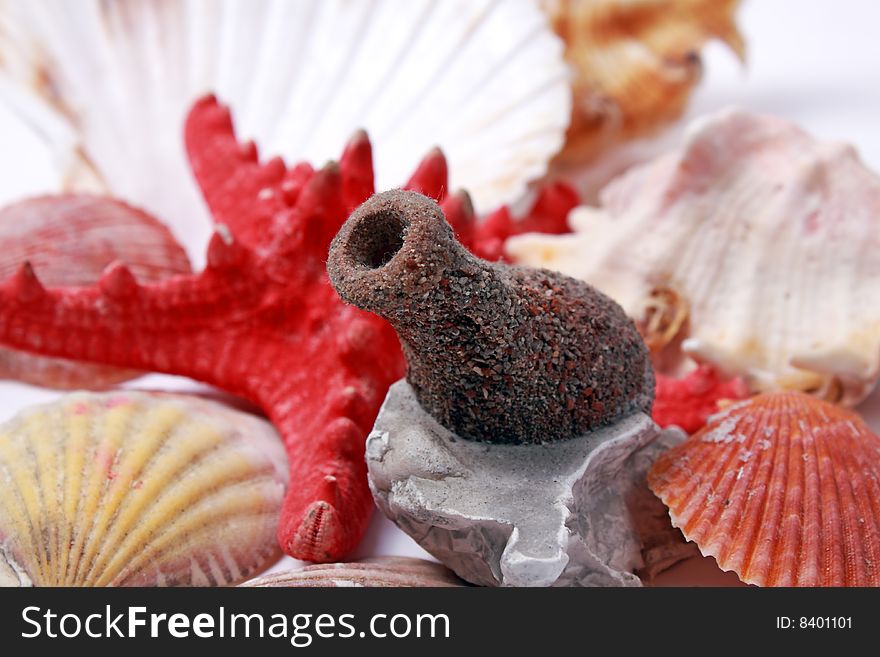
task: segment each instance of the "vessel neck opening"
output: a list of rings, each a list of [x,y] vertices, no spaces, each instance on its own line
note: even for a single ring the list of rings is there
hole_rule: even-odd
[[[348,241],[350,255],[357,264],[368,269],[378,269],[387,264],[403,246],[407,223],[403,217],[395,213],[389,212],[380,212],[365,217],[355,226]]]

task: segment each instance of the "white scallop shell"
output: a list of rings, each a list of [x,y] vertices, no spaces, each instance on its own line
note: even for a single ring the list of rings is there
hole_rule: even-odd
[[[680,148],[618,178],[603,191],[601,209],[579,207],[569,218],[574,234],[563,237],[528,235],[508,241],[509,254],[518,262],[555,269],[594,284],[619,302],[633,319],[643,319],[655,290],[670,290],[685,300],[689,313],[681,350],[695,359],[714,364],[728,374],[744,375],[755,390],[782,388],[807,391],[853,405],[868,393],[880,374],[880,178],[863,166],[852,146],[820,142],[782,119],[729,110],[694,124]]]
[[[263,152],[317,165],[338,157],[355,129],[366,128],[373,143],[378,189],[400,186],[431,147],[439,145],[449,159],[451,188],[467,187],[478,211],[487,211],[522,197],[529,182],[543,176],[550,158],[561,148],[570,118],[571,94],[562,43],[549,28],[546,18],[532,0],[375,0],[371,2],[348,0],[121,0],[115,3],[98,0],[0,0],[0,66],[7,76],[0,89],[4,101],[48,138],[65,177],[81,184],[98,174],[114,193],[172,222],[191,219],[205,213],[186,166],[181,135],[185,112],[197,97],[211,90],[231,106],[240,135],[255,140]],[[41,108],[24,89],[37,92],[46,101]]]
[[[53,403],[29,408],[0,426],[0,585],[74,586],[221,585],[238,583],[265,569],[280,554],[274,536],[287,477],[287,462],[280,439],[269,423],[205,400],[121,391],[101,394],[73,393]]]

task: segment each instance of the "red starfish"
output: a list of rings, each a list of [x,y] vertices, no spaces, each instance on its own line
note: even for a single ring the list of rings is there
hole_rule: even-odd
[[[278,530],[279,543],[288,554],[307,561],[339,560],[357,544],[366,529],[373,506],[366,482],[364,443],[389,385],[403,375],[404,363],[394,331],[377,317],[343,304],[328,282],[324,265],[329,243],[350,212],[374,192],[371,146],[365,132],[355,134],[339,161],[316,171],[304,162],[288,169],[279,158],[260,164],[254,144],[237,143],[229,111],[210,96],[196,102],[186,122],[185,139],[191,165],[218,227],[209,244],[205,271],[142,286],[122,263],[110,264],[95,287],[44,289],[27,262],[0,287],[0,341],[18,348],[49,355],[188,376],[250,399],[265,410],[286,441],[291,475]],[[425,158],[406,186],[440,200],[449,221],[471,247],[482,239],[466,194],[446,195],[447,177],[445,157],[436,149]],[[551,211],[553,226],[577,203],[557,185],[541,196],[536,206]]]
[[[694,433],[704,426],[710,416],[718,411],[721,403],[727,400],[733,401],[743,399],[749,395],[748,386],[741,377],[725,380],[710,366],[702,364],[684,377],[677,379],[657,373],[655,399],[653,414],[654,421],[663,428],[674,425],[680,427],[689,433]]]

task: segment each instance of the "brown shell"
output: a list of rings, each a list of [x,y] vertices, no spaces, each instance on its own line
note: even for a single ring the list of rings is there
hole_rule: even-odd
[[[300,569],[272,574],[250,580],[241,585],[245,587],[454,587],[467,585],[452,572],[441,564],[420,559],[403,557],[381,557],[350,563],[335,563],[306,566]]]
[[[68,194],[32,198],[0,209],[0,280],[8,279],[27,260],[46,287],[91,285],[95,283],[106,266],[117,260],[124,262],[140,282],[152,282],[191,271],[187,255],[166,227],[151,216],[118,200],[97,196]],[[3,347],[0,351],[0,379],[11,379],[54,388],[101,388],[138,376],[138,372],[103,366],[81,364],[67,360],[37,356]]]
[[[648,475],[648,484],[667,506],[673,523],[708,556],[714,556],[722,569],[735,571],[743,582],[764,586],[880,586],[880,440],[856,413],[799,392],[787,391],[760,395],[735,405],[713,417],[704,429],[660,457]]]
[[[646,134],[680,116],[701,74],[700,48],[711,39],[723,40],[742,60],[745,46],[734,21],[738,0],[543,0],[541,4],[550,18],[553,28],[566,43],[566,57],[574,70],[574,98],[572,119],[564,150],[556,161],[565,164],[589,161],[616,144]]]

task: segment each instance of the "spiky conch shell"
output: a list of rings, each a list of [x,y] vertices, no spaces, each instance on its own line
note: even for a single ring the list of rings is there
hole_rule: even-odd
[[[356,562],[327,564],[307,566],[300,569],[269,574],[254,579],[240,585],[246,587],[447,587],[464,586],[468,585],[442,564],[421,559],[402,557],[377,557]]]
[[[856,413],[796,391],[765,393],[739,403],[714,416],[703,430],[660,456],[648,475],[648,484],[668,507],[673,524],[707,556],[714,556],[722,570],[734,570],[743,582],[764,586],[880,586],[880,437],[874,435]]]
[[[777,389],[798,389],[846,405],[855,405],[867,395],[880,375],[880,178],[862,164],[852,146],[821,142],[783,119],[736,110],[727,110],[701,119],[691,126],[681,147],[618,178],[603,190],[601,208],[578,207],[568,218],[575,232],[564,236],[529,235],[511,238],[506,248],[516,262],[555,270],[589,282],[619,302],[640,325],[656,325],[662,339],[653,341],[655,360],[675,363],[683,355],[711,365],[725,376],[743,376],[753,392]],[[660,313],[662,321],[645,321]]]
[[[563,144],[570,117],[571,91],[562,45],[532,0],[430,0],[351,2],[340,0],[299,0],[295,2],[220,0],[216,2],[144,0],[128,2],[33,0],[0,4],[0,53],[0,76],[6,74],[15,93],[6,95],[16,111],[28,114],[52,140],[47,146],[57,162],[71,164],[60,174],[75,185],[98,178],[110,192],[142,205],[175,226],[207,216],[193,189],[175,183],[189,179],[177,136],[189,105],[208,90],[214,91],[233,106],[242,132],[255,140],[264,152],[278,153],[289,161],[323,162],[338,155],[355,129],[366,128],[376,146],[379,189],[399,186],[431,146],[440,145],[450,160],[451,189],[467,188],[480,214],[523,197],[530,182],[541,178]]]
[[[11,276],[25,261],[29,262],[43,283],[53,287],[70,287],[90,285],[97,282],[106,267],[115,261],[123,261],[138,282],[149,283],[192,272],[187,255],[166,227],[153,217],[116,199],[98,196],[63,194],[30,198],[3,208],[0,212],[0,281]],[[72,389],[81,388],[99,389],[138,376],[137,371],[40,356],[0,346],[0,379],[12,379],[47,387]]]
[[[79,586],[223,585],[239,583],[266,568],[280,554],[274,538],[286,480],[287,462],[277,433],[264,421],[204,400],[174,396],[123,391],[108,393],[72,393],[53,403],[29,408],[0,426],[0,585]]]
[[[541,5],[549,16],[554,30],[566,41],[566,58],[575,70],[573,112],[564,150],[557,158],[557,164],[572,165],[595,159],[615,146],[634,138],[647,135],[680,116],[701,76],[702,67],[699,52],[706,42],[715,39],[722,41],[743,61],[745,54],[744,42],[734,21],[739,0],[541,0]]]

